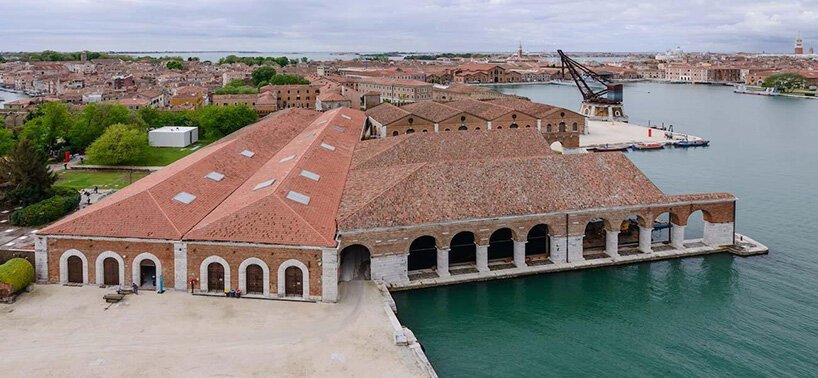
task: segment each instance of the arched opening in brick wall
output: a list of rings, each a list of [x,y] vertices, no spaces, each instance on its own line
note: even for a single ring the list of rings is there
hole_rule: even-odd
[[[367,247],[359,244],[344,247],[340,254],[339,277],[339,281],[365,280],[369,280],[371,276],[370,263],[371,254]]]
[[[407,265],[408,263],[408,272],[435,268],[437,264],[437,252],[436,241],[434,237],[427,235],[416,238],[410,245]]]
[[[83,266],[81,258],[77,256],[69,256],[67,259],[67,282],[72,283],[83,284]]]
[[[453,237],[450,244],[449,261],[450,265],[470,263],[476,263],[476,251],[475,238],[473,232],[465,231],[457,234]]]
[[[508,228],[502,228],[497,230],[490,236],[488,250],[488,261],[506,260],[513,259],[514,242],[512,230]]]
[[[585,231],[583,239],[583,255],[590,256],[604,254],[606,243],[606,233],[604,220],[600,218],[595,218],[588,222],[585,228]]]
[[[685,239],[699,239],[703,238],[704,230],[704,221],[709,218],[709,214],[705,214],[704,210],[698,210],[693,212],[688,216],[687,225],[685,229]]]
[[[537,260],[546,260],[550,254],[550,242],[548,234],[548,226],[544,224],[537,224],[528,231],[525,250],[526,260],[532,261]]]
[[[123,285],[120,281],[120,268],[119,263],[114,257],[108,257],[103,260],[103,284],[108,286],[113,285]]]
[[[618,244],[620,248],[625,247],[633,247],[638,246],[639,240],[639,227],[640,217],[636,215],[630,215],[623,220],[619,226]]]
[[[660,214],[655,218],[653,223],[652,240],[653,243],[669,243],[671,239],[670,223],[671,215],[668,211]]]

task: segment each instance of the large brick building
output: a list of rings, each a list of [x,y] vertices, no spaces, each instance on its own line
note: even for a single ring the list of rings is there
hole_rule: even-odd
[[[510,269],[523,270],[543,263],[568,268],[587,259],[617,259],[622,244],[638,243],[638,254],[651,259],[656,247],[685,250],[684,229],[690,214],[701,210],[704,215],[704,238],[696,243],[717,247],[734,244],[735,199],[731,194],[669,195],[662,193],[621,153],[553,155],[543,134],[533,127],[514,130],[507,127],[471,133],[418,133],[374,140],[361,140],[366,118],[362,111],[342,108],[323,112],[295,108],[276,113],[194,153],[104,199],[36,233],[35,252],[37,279],[41,282],[152,287],[160,283],[171,289],[218,293],[234,287],[259,298],[290,297],[294,299],[337,301],[339,281],[372,278],[398,288],[429,277],[458,277],[463,273],[486,280]],[[667,213],[672,236],[666,247],[651,238],[655,218]]]
[[[390,104],[382,104],[366,111],[370,126],[367,131],[369,136],[381,138],[418,132],[475,131],[507,128],[512,129],[521,129],[532,128],[540,131],[549,143],[560,142],[565,148],[579,148],[579,137],[585,131],[586,119],[581,114],[562,108],[507,96],[500,98],[481,101],[469,99],[446,102],[423,101],[398,107]]]

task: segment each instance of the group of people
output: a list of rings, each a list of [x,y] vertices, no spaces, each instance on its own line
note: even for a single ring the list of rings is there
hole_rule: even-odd
[[[86,204],[89,205],[91,204],[91,195],[94,194],[99,194],[98,186],[94,186],[93,190],[82,190],[81,194],[85,199],[86,197]]]

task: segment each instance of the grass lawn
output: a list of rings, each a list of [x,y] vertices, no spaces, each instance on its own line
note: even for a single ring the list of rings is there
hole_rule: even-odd
[[[144,155],[138,160],[121,165],[128,166],[166,166],[194,152],[212,142],[212,141],[201,140],[185,148],[167,147],[149,147]],[[96,163],[91,159],[87,159],[83,164],[96,165]]]
[[[80,190],[97,186],[101,189],[120,189],[139,179],[147,176],[149,172],[102,171],[81,170],[71,170],[67,171],[57,171],[58,177],[57,185],[69,187]]]

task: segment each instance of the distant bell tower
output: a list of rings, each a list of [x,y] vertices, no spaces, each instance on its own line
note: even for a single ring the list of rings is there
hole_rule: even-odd
[[[84,63],[87,61],[87,53],[86,51],[82,51],[81,54],[81,62]]]
[[[794,54],[799,55],[803,54],[803,43],[802,39],[801,34],[802,33],[798,32],[795,42],[794,50]]]
[[[517,50],[517,54],[516,52],[518,58],[522,59],[523,55],[523,51],[521,43],[521,41],[520,40],[519,45]]]

